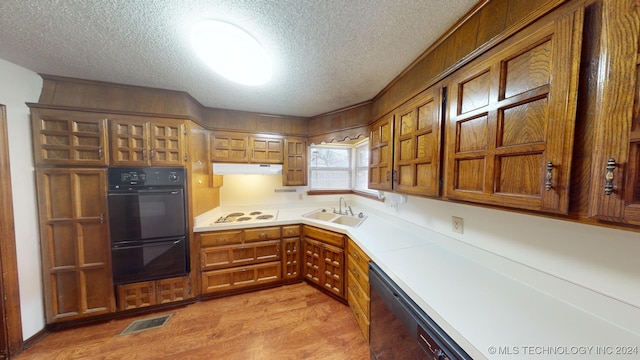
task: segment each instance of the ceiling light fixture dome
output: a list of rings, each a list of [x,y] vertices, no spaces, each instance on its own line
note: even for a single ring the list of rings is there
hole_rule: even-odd
[[[272,72],[270,62],[266,51],[255,38],[241,28],[226,22],[215,20],[208,20],[197,23],[192,29],[191,38],[192,45],[195,51],[204,62],[215,71],[226,78],[235,82],[247,85],[260,85],[266,83],[271,77]]]

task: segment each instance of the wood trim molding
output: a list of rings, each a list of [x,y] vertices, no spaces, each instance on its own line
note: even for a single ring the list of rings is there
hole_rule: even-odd
[[[0,176],[0,208],[3,209],[0,216],[0,270],[1,275],[0,280],[0,313],[6,323],[2,324],[6,333],[7,347],[9,358],[18,353],[22,350],[23,342],[22,326],[20,310],[20,303],[15,235],[11,179],[10,176]],[[10,168],[6,109],[4,105],[0,105],[0,173],[5,174],[10,174]]]

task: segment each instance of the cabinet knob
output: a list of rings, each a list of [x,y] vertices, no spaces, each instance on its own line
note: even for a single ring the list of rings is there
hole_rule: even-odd
[[[614,171],[617,166],[616,162],[614,158],[609,158],[607,162],[605,178],[605,185],[604,187],[605,195],[610,195],[613,193],[614,189],[613,183],[614,177]]]
[[[153,159],[154,155],[155,152],[153,148],[150,150],[150,156],[149,154],[150,159]]]

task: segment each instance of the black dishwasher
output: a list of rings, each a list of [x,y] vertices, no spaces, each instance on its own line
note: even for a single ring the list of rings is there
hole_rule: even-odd
[[[391,360],[432,359],[436,360],[455,359],[471,359],[471,358],[375,264],[371,262],[369,272],[371,292],[370,313],[370,338],[371,360]]]

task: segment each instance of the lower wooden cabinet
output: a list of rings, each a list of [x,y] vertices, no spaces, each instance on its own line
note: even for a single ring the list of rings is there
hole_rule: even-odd
[[[370,259],[350,238],[348,241],[347,259],[348,279],[348,302],[361,329],[366,339],[369,340],[370,308],[370,287],[369,283],[368,270]]]
[[[294,225],[292,226],[283,226],[282,231],[283,241],[282,239],[283,269],[283,280],[286,282],[294,282],[302,279],[300,268],[301,244],[300,240],[301,230],[300,232],[301,225]]]
[[[216,270],[202,272],[202,290],[203,294],[239,289],[259,285],[279,282],[282,278],[281,261],[260,264]]]
[[[304,228],[304,264],[303,277],[308,281],[317,285],[327,292],[340,298],[346,300],[345,292],[344,235],[321,229],[305,225]]]
[[[118,311],[140,308],[160,304],[180,301],[188,299],[192,297],[191,281],[189,277],[180,277],[120,285],[117,285]]]
[[[201,294],[210,294],[231,291],[281,282],[283,277],[282,255],[283,251],[282,238],[282,228],[277,226],[250,228],[242,230],[230,230],[200,233],[196,234],[196,238],[200,246],[200,268]]]
[[[75,320],[115,312],[115,300],[111,272],[110,246],[108,234],[108,226],[105,216],[107,207],[106,194],[106,169],[91,169],[52,168],[37,170],[37,184],[40,225],[42,264],[46,317],[47,323]]]

